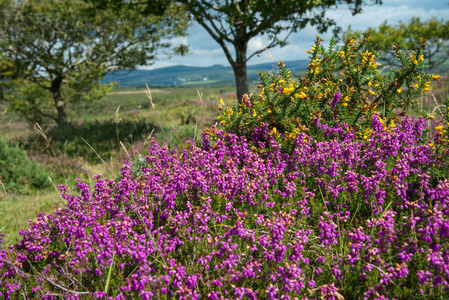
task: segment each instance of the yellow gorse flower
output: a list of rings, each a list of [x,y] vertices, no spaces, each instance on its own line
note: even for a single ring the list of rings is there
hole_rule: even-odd
[[[320,69],[319,65],[321,61],[321,60],[317,58],[318,59],[313,59],[310,63],[309,65],[310,69],[310,73],[314,73],[314,71],[317,75],[321,70],[321,67]]]
[[[372,130],[373,129],[367,128],[363,131],[358,133],[358,134],[361,138],[366,139],[370,136],[371,136]]]
[[[285,87],[283,90],[283,94],[289,94],[293,92],[294,90],[293,84],[290,84],[290,87]]]
[[[291,133],[285,132],[286,138],[287,136],[290,140],[294,140],[296,136],[294,133]]]
[[[309,50],[304,51],[309,54],[312,54],[312,52],[313,50],[314,52],[316,48],[315,45],[311,47],[311,48],[312,51],[311,51]]]
[[[362,56],[362,60],[363,62],[374,61],[374,54],[373,56],[371,51],[370,53],[367,49],[363,55],[360,51],[360,55]]]
[[[297,93],[294,95],[296,98],[300,98],[303,99],[307,98],[307,96],[304,92],[300,91],[302,92]]]
[[[438,132],[441,137],[439,137],[439,141],[442,141],[443,142],[448,140],[443,138],[443,137],[447,136],[447,132],[446,128],[445,128],[441,125],[434,128],[438,131]]]
[[[416,58],[416,55],[409,54],[409,56],[412,60],[414,64],[417,64],[418,62]],[[415,52],[414,51],[410,51],[414,54]]]
[[[341,105],[345,107],[347,106],[350,99],[348,95],[346,95],[341,102]]]

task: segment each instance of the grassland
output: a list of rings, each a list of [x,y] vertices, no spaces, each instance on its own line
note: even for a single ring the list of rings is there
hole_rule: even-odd
[[[42,211],[51,212],[61,200],[57,188],[57,184],[67,184],[73,188],[77,183],[76,179],[81,178],[89,182],[95,174],[101,173],[110,178],[117,176],[121,164],[128,156],[126,152],[131,156],[145,155],[146,140],[153,139],[170,147],[183,147],[188,139],[199,140],[203,129],[216,123],[217,112],[216,105],[220,97],[229,103],[236,100],[235,89],[232,85],[212,88],[203,87],[150,89],[151,100],[144,87],[119,88],[107,95],[103,101],[70,112],[71,125],[63,132],[45,126],[46,140],[19,116],[2,108],[3,112],[0,117],[0,135],[5,136],[13,143],[19,144],[27,150],[29,156],[51,171],[53,188],[28,195],[16,195],[7,191],[0,192],[0,228],[5,236],[6,245],[11,245],[20,238],[18,231],[28,227],[28,220],[35,220],[36,215]]]

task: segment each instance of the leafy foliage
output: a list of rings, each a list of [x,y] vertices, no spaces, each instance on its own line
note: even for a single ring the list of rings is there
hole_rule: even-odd
[[[105,89],[97,82],[108,72],[120,69],[132,70],[136,65],[148,65],[154,57],[157,49],[170,47],[166,40],[183,33],[186,27],[185,19],[182,15],[170,13],[159,15],[148,14],[144,16],[133,10],[124,8],[118,11],[106,9],[100,13],[95,13],[95,6],[89,2],[80,0],[70,1],[45,0],[31,1],[21,1],[1,0],[0,51],[4,57],[16,63],[15,67],[23,81],[18,83],[18,89],[10,89],[9,99],[14,102],[13,107],[25,114],[31,110],[46,118],[51,118],[59,125],[64,125],[67,120],[67,104],[96,98],[104,95]],[[36,102],[29,95],[40,89]]]

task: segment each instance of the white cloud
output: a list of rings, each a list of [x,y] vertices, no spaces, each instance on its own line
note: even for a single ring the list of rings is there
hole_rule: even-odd
[[[248,52],[246,53],[250,54],[254,52],[264,48],[264,44],[265,46],[267,43],[266,39],[262,39],[262,37],[258,37],[251,39],[248,44]]]
[[[341,10],[331,11],[327,13],[327,15],[337,21],[338,25],[345,29],[350,25],[357,30],[362,30],[371,27],[377,27],[387,19],[389,23],[396,24],[400,22],[406,23],[413,17],[420,17],[423,21],[435,17],[448,20],[449,16],[449,7],[443,10],[431,9],[427,9],[420,7],[413,7],[406,4],[394,7],[389,6],[383,7],[384,6],[375,7],[371,6],[364,9],[363,13],[353,16],[347,11]]]

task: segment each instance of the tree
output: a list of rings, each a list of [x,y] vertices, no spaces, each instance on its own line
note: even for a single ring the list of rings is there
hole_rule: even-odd
[[[20,89],[9,91],[15,107],[25,113],[33,112],[55,121],[59,127],[67,123],[67,103],[72,104],[78,101],[92,98],[92,93],[97,94],[105,89],[98,82],[107,72],[122,69],[132,70],[139,65],[149,65],[154,58],[158,49],[170,47],[167,40],[177,35],[184,34],[188,24],[184,15],[178,13],[175,6],[168,6],[163,13],[149,13],[143,16],[134,10],[124,8],[119,10],[105,8],[100,15],[95,12],[95,6],[91,3],[80,0],[0,0],[0,52],[4,59],[14,63],[15,71],[26,83],[31,82],[24,93],[20,93]],[[52,101],[51,108],[48,104],[48,100]],[[40,92],[35,89],[39,86]]]
[[[442,64],[449,59],[449,21],[440,21],[436,18],[432,18],[423,23],[418,17],[413,17],[408,24],[400,23],[396,25],[391,25],[386,21],[376,29],[371,27],[362,32],[360,31],[353,31],[350,26],[343,34],[343,39],[353,36],[358,37],[370,37],[367,47],[380,53],[380,58],[393,66],[397,66],[398,62],[394,59],[396,54],[391,51],[393,45],[399,45],[404,50],[413,50],[421,37],[427,40],[426,44],[427,53],[426,51],[423,57],[429,72],[436,67]]]
[[[182,0],[177,2],[185,4],[187,9],[196,21],[203,26],[216,42],[220,45],[233,69],[235,76],[238,100],[241,104],[243,94],[248,93],[247,74],[247,63],[250,58],[266,50],[262,48],[247,55],[247,47],[250,40],[259,35],[267,35],[270,41],[266,48],[272,48],[276,46],[286,46],[288,38],[291,34],[303,29],[308,25],[316,27],[321,34],[331,27],[338,29],[334,20],[325,17],[325,11],[337,5],[346,3],[354,15],[360,12],[364,0],[325,0],[321,1],[299,0],[276,0],[272,1],[260,0],[224,0],[220,1],[192,0]],[[381,0],[371,0],[375,4],[381,4]]]
[[[0,52],[0,101],[4,101],[5,99],[5,91],[8,90],[17,79],[17,75],[15,71],[15,63],[9,59],[5,57],[4,56],[2,52]]]
[[[9,77],[12,75],[10,71],[10,69],[12,65],[12,63],[2,57],[1,53],[0,56],[0,101],[4,100],[4,90],[6,87],[7,82],[9,81]]]
[[[370,2],[374,4],[381,4],[382,0],[275,0],[271,1],[263,0],[179,0],[175,1],[161,0],[86,0],[97,4],[99,8],[113,7],[118,8],[125,6],[139,7],[141,11],[151,11],[153,7],[169,2],[175,2],[184,6],[192,18],[202,25],[205,29],[221,47],[233,69],[235,75],[237,94],[240,104],[244,94],[248,94],[247,71],[247,62],[254,56],[270,48],[287,45],[287,39],[293,33],[303,29],[308,25],[315,26],[320,34],[333,27],[336,33],[339,29],[334,20],[325,17],[326,9],[331,9],[341,4],[347,4],[354,15],[360,13],[365,2]],[[267,35],[270,41],[268,45],[248,55],[247,50],[249,41],[259,35]]]

